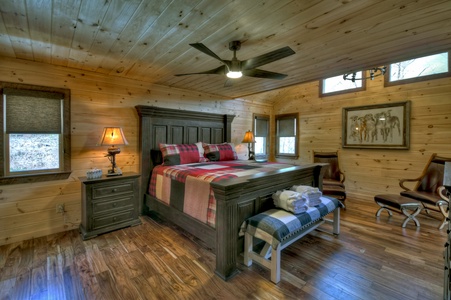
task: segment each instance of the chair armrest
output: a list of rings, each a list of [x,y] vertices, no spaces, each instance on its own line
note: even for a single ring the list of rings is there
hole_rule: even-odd
[[[437,192],[441,198],[447,202],[449,201],[449,199],[447,195],[447,189],[443,186],[441,186],[437,188]]]
[[[421,180],[421,176],[420,178],[412,179],[401,179],[399,182],[399,186],[406,191],[409,191],[412,190],[404,186],[404,182],[416,182]]]
[[[343,183],[344,183],[345,179],[345,174],[341,171],[339,169],[340,177],[340,182]]]

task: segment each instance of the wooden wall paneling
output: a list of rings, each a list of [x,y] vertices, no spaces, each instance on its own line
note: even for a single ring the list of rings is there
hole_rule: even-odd
[[[79,223],[81,199],[78,177],[85,175],[86,171],[92,168],[101,168],[104,174],[111,164],[105,156],[106,148],[96,145],[103,127],[113,125],[122,126],[130,145],[121,147],[121,152],[117,157],[117,162],[123,171],[140,172],[138,142],[139,120],[134,106],[140,104],[187,110],[231,114],[237,115],[232,124],[231,140],[236,144],[238,154],[243,153],[248,149],[241,142],[244,133],[252,123],[252,112],[272,114],[272,105],[249,101],[245,99],[228,99],[218,96],[149,84],[133,80],[73,69],[26,61],[3,58],[0,68],[0,80],[5,81],[67,88],[71,89],[72,102],[71,106],[72,166],[72,175],[67,181],[5,186],[0,187],[0,207],[6,208],[0,211],[0,223],[8,225],[6,230],[0,230],[0,244],[8,243],[67,230],[78,226],[70,223]],[[31,224],[20,217],[21,213],[14,211],[14,207],[20,209],[30,206],[25,212],[44,220]],[[66,206],[67,221],[56,213],[56,204],[63,202]],[[157,128],[156,134],[167,136],[167,128]],[[207,132],[208,139],[215,139],[213,133]],[[41,206],[46,203],[48,207]]]
[[[300,157],[295,163],[302,163],[309,162],[312,149],[340,149],[340,160],[341,166],[346,175],[346,189],[350,196],[357,195],[372,201],[375,194],[383,192],[392,193],[399,193],[401,189],[398,184],[400,178],[415,178],[420,174],[427,160],[432,153],[437,152],[444,156],[451,156],[450,141],[447,137],[451,131],[451,107],[449,103],[451,78],[444,78],[416,83],[385,87],[382,78],[368,82],[366,91],[319,98],[318,93],[318,85],[312,82],[307,84],[252,96],[249,98],[257,101],[260,97],[265,101],[270,98],[274,99],[274,113],[300,112]],[[342,107],[347,107],[401,101],[412,100],[411,121],[410,150],[341,149]]]

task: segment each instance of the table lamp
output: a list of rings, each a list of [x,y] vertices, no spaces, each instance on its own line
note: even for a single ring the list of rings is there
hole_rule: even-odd
[[[243,137],[242,143],[248,143],[249,160],[253,160],[255,159],[253,150],[252,152],[251,149],[251,143],[255,143],[255,139],[253,134],[254,133],[249,130],[245,133],[244,139]]]
[[[116,146],[124,145],[128,145],[128,141],[126,139],[121,127],[105,127],[98,143],[98,145],[103,146],[109,146],[107,155],[105,155],[110,161],[112,165],[110,170],[108,170],[107,176],[115,176],[122,175],[121,171],[116,165],[115,156],[122,151]]]

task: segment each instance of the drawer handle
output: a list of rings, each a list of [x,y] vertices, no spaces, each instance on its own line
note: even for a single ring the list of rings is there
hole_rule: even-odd
[[[117,188],[115,188],[111,191],[113,192],[117,192]]]

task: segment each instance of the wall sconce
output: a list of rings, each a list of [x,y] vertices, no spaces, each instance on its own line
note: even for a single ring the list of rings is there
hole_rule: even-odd
[[[242,143],[248,143],[249,160],[253,160],[255,159],[253,150],[252,152],[251,149],[251,143],[255,143],[255,139],[253,134],[254,133],[249,130],[245,133],[244,139],[243,137]]]
[[[128,145],[128,141],[126,139],[121,127],[105,127],[98,143],[98,145],[103,146],[110,146],[108,149],[108,154],[104,156],[108,158],[112,165],[111,169],[108,172],[107,176],[113,176],[122,175],[122,171],[116,166],[115,156],[121,152],[120,148],[116,147],[123,145]]]

